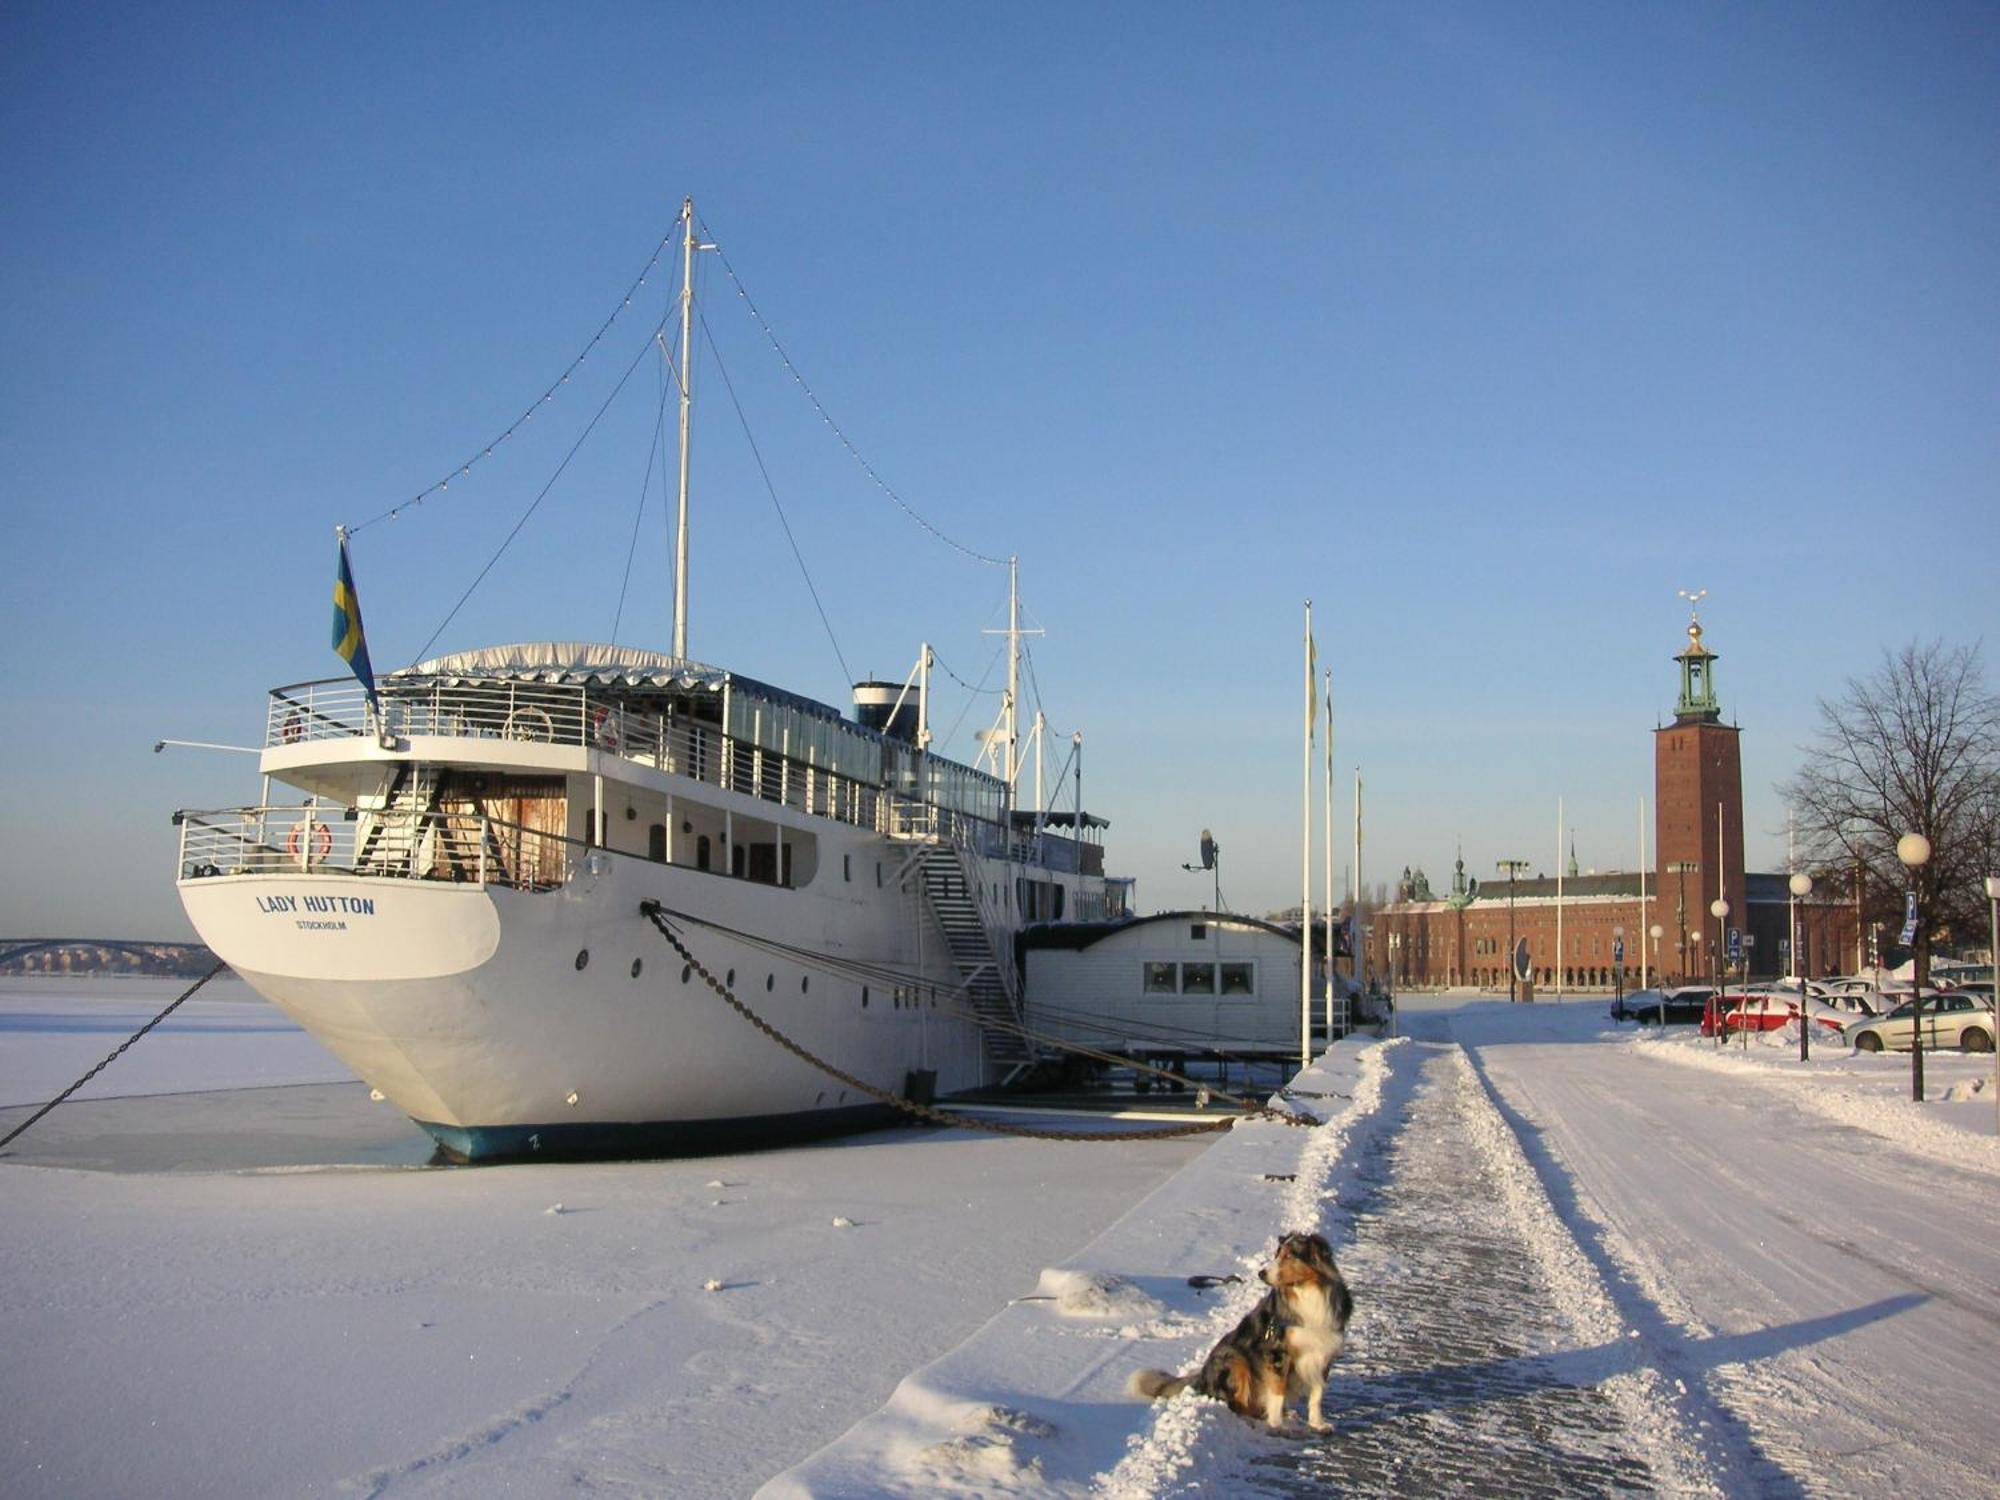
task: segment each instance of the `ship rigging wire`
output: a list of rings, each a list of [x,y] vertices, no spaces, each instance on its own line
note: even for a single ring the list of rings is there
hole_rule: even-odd
[[[704,222],[700,228],[749,315],[815,413],[872,484],[930,536],[972,560],[1003,567],[1008,560],[983,553],[953,538],[907,502],[869,461],[812,389]],[[515,434],[561,391],[595,351],[647,282],[679,231],[678,223],[658,243],[626,293],[564,370],[514,421],[447,474],[402,502],[345,529],[350,536],[417,506],[464,476]],[[855,679],[729,374],[705,314],[698,311],[703,336],[721,374],[753,458],[845,680]],[[525,527],[628,382],[639,360],[635,357],[538,494],[411,661],[422,661]],[[663,448],[666,393],[663,389],[612,626],[612,640],[618,638],[653,469],[654,448]],[[658,344],[669,371],[683,388],[692,371],[677,371],[663,336],[670,312],[649,331],[647,345]]]
[[[726,254],[717,244],[717,257],[742,302],[786,369],[824,423],[874,485],[911,520],[937,540],[973,560],[992,566],[1008,566],[1008,560],[983,553],[953,538],[913,508],[874,468],[816,395],[747,291]],[[704,226],[704,236],[714,237]]]
[[[411,660],[412,666],[425,659],[431,648],[505,553],[552,490],[630,379],[667,324],[663,317],[649,332],[646,340],[548,480],[428,639]]]
[[[627,595],[655,465],[655,457],[659,459],[663,482],[665,470],[664,424],[670,387],[664,375],[671,366],[671,356],[666,349],[663,336],[656,331],[654,342],[660,348],[664,362],[653,434],[648,446],[647,463],[636,508],[610,639],[616,644],[622,623],[622,614]]]
[[[397,518],[403,510],[419,506],[433,494],[446,490],[453,478],[470,474],[472,468],[489,456],[528,422],[542,405],[547,404],[589,357],[641,289],[673,239],[675,231],[670,230],[654,249],[645,266],[619,303],[557,379],[537,399],[497,436],[443,477],[404,501],[363,522],[345,528],[351,536],[381,521]]]
[[[704,313],[698,315],[704,337],[743,431],[745,439],[785,536],[843,674],[843,680],[851,684],[855,680],[827,614],[818,589],[799,546],[764,459]]]

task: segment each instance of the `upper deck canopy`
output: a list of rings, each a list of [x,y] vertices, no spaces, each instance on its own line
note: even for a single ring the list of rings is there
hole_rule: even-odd
[[[667,654],[603,643],[551,642],[518,643],[450,653],[389,674],[389,679],[420,678],[460,684],[498,679],[591,687],[619,687],[643,691],[696,690],[720,692],[727,686],[793,710],[840,722],[847,717],[837,708],[741,675]]]

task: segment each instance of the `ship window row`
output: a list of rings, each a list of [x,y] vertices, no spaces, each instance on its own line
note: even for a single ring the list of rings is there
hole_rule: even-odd
[[[1253,997],[1256,992],[1255,964],[1250,962],[1147,961],[1143,965],[1143,991],[1150,995]]]

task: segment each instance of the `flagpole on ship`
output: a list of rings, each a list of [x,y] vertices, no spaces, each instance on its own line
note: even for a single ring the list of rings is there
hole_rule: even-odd
[[[681,292],[680,360],[676,378],[679,395],[678,517],[675,561],[673,655],[685,661],[687,654],[687,610],[689,575],[689,498],[690,474],[692,280],[695,251],[715,249],[715,245],[699,243],[695,232],[692,199],[689,195],[683,202],[683,286]]]

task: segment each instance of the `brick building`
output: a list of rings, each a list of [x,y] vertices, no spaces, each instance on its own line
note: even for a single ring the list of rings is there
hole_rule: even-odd
[[[1752,977],[1796,971],[1817,977],[1858,967],[1858,887],[1850,874],[1813,872],[1814,889],[1798,907],[1800,962],[1792,966],[1787,949],[1791,897],[1788,874],[1745,871],[1740,726],[1723,724],[1715,692],[1715,654],[1704,645],[1699,619],[1692,619],[1687,647],[1679,654],[1680,688],[1674,720],[1655,730],[1655,858],[1649,871],[1579,874],[1573,856],[1564,878],[1496,879],[1484,885],[1467,877],[1459,858],[1449,895],[1434,899],[1422,871],[1405,870],[1392,903],[1364,916],[1364,967],[1396,988],[1466,986],[1505,990],[1511,952],[1521,951],[1526,972],[1538,988],[1610,988],[1621,956],[1630,983],[1641,973],[1671,979],[1708,977],[1734,928]],[[1730,914],[1719,923],[1709,910],[1719,893]]]

